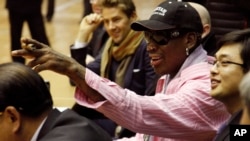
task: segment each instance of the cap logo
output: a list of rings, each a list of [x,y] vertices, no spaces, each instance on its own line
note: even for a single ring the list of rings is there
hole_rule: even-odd
[[[154,14],[158,15],[165,16],[165,14],[167,11],[167,9],[161,7],[157,7],[157,9],[156,7],[153,13]]]

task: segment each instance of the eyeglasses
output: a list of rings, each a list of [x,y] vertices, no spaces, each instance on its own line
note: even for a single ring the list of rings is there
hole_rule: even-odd
[[[229,61],[221,61],[215,60],[217,61],[214,61],[213,65],[216,65],[217,68],[222,67],[226,67],[231,64],[237,65],[242,67],[245,65],[240,63]]]
[[[152,42],[152,41],[157,44],[160,45],[167,45],[170,40],[170,39],[174,38],[179,37],[180,33],[179,31],[175,31],[171,32],[167,31],[144,31],[145,38],[147,42]]]

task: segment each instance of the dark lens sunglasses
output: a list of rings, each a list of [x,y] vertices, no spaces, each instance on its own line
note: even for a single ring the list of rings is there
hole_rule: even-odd
[[[157,44],[160,45],[164,45],[168,44],[169,40],[173,38],[179,37],[180,33],[179,31],[171,31],[173,32],[167,31],[144,31],[145,39],[148,41],[146,42],[150,42],[152,41]]]

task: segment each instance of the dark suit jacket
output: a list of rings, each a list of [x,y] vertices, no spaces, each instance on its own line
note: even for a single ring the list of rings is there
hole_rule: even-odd
[[[124,88],[126,88],[135,92],[140,95],[154,95],[155,91],[156,82],[158,79],[151,65],[150,64],[150,59],[148,54],[146,50],[147,44],[144,40],[143,40],[137,49],[134,55],[131,60],[131,61],[125,73],[124,84]],[[100,70],[102,56],[99,54],[94,61],[87,64],[87,68],[88,68],[97,74],[100,75]],[[111,66],[115,68],[118,66],[114,66],[118,63],[112,63]],[[113,81],[115,81],[110,78],[107,78]],[[112,68],[109,70],[113,70]],[[115,74],[116,73],[112,74],[115,75]]]
[[[110,141],[112,140],[107,133],[94,123],[86,118],[80,116],[71,110],[66,110],[62,112],[61,112],[54,108],[48,116],[38,136],[38,137],[37,141]]]
[[[89,44],[87,48],[89,49],[88,52],[88,54],[95,58],[100,52],[104,46],[104,45],[108,39],[109,37],[109,36],[104,27],[102,23],[101,25],[99,25],[97,29],[93,32],[92,39]]]
[[[242,114],[242,110],[241,110],[236,113],[232,115],[232,116],[227,123],[221,126],[216,136],[213,141],[230,141],[230,125],[235,125],[239,124],[240,119]]]
[[[124,87],[133,91],[140,95],[154,95],[155,91],[156,83],[158,79],[158,78],[150,64],[150,59],[148,54],[146,50],[147,44],[144,40],[143,40],[137,49],[135,53],[132,58],[131,62],[129,65],[125,74],[124,83]],[[96,56],[94,61],[86,65],[85,62],[86,55],[87,53],[88,47],[84,47],[86,48],[75,49],[71,49],[71,56],[78,62],[84,66],[85,66],[97,74],[100,75],[102,54],[100,53]],[[112,63],[111,66],[115,68],[116,68],[118,63]],[[107,78],[112,81],[114,81],[110,78]],[[111,68],[110,70],[115,70]]]
[[[86,58],[87,54],[91,55],[94,58],[96,58],[102,50],[104,46],[104,45],[108,39],[109,36],[105,29],[104,28],[102,23],[101,25],[99,25],[97,29],[93,32],[93,35],[91,40],[87,46],[83,48],[77,49],[70,49],[71,57],[73,58],[79,63],[84,66],[86,66]],[[72,44],[71,46],[73,46]]]

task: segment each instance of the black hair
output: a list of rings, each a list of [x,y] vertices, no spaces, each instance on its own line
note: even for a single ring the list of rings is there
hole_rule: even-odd
[[[250,30],[249,28],[247,29],[233,31],[224,35],[218,42],[217,45],[219,47],[223,46],[224,44],[233,43],[240,43],[242,45],[242,49],[240,53],[240,56],[243,61],[243,64],[244,72],[247,72],[250,68]]]
[[[4,109],[8,106],[13,106],[23,115],[31,117],[36,117],[42,114],[46,111],[50,109],[52,109],[53,105],[52,97],[48,88],[41,76],[30,68],[20,63],[3,63],[5,64],[0,64],[0,111],[4,111]]]

